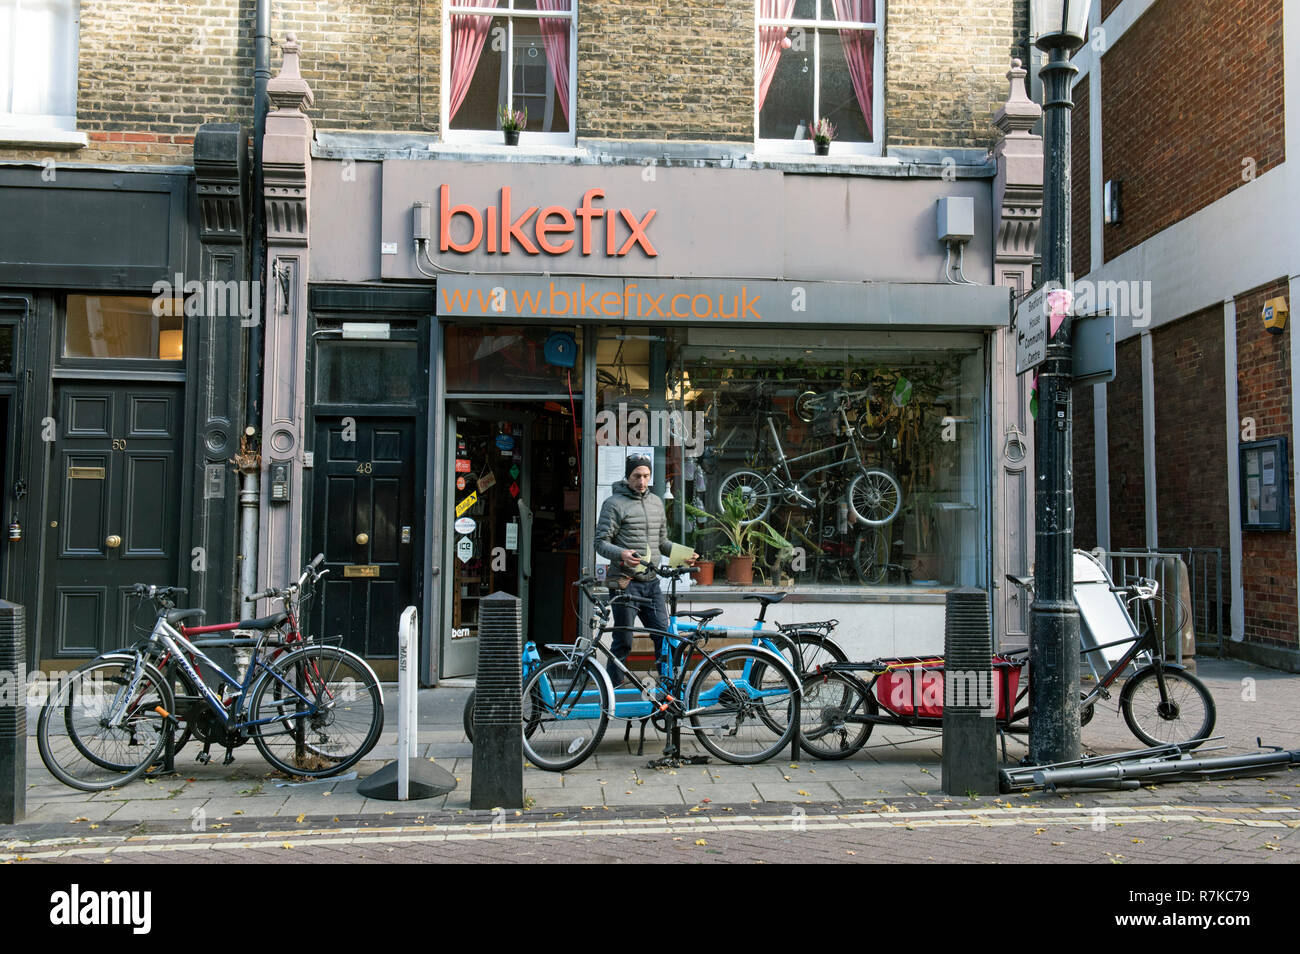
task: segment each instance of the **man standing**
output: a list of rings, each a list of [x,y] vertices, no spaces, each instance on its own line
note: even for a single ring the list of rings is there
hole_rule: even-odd
[[[667,517],[662,499],[649,492],[652,462],[648,457],[632,456],[626,460],[625,480],[614,483],[611,496],[603,503],[595,534],[595,547],[598,554],[611,560],[606,583],[612,589],[625,589],[628,595],[646,602],[616,605],[614,609],[615,628],[611,650],[613,656],[624,663],[632,647],[632,626],[637,615],[648,629],[667,630],[669,625],[666,604],[653,567],[658,563],[653,551],[671,557],[672,545],[667,537]],[[611,663],[609,672],[615,687],[621,685],[622,675]],[[662,653],[662,636],[653,635],[656,658]],[[688,562],[693,565],[699,556],[693,552]]]

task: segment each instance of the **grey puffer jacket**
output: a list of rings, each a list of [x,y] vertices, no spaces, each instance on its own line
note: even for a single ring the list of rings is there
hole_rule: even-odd
[[[631,575],[635,579],[649,579],[654,577],[653,571],[645,570],[633,573],[621,563],[622,550],[634,550],[642,554],[656,550],[664,556],[670,556],[672,546],[667,536],[667,518],[663,500],[648,490],[645,494],[636,494],[625,480],[613,484],[612,495],[603,503],[595,533],[595,546],[597,553],[611,561],[611,575]]]

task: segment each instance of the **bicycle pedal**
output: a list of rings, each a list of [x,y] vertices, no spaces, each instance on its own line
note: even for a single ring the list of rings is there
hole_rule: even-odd
[[[209,764],[211,760],[210,754],[206,750],[197,754],[196,761],[205,765]]]

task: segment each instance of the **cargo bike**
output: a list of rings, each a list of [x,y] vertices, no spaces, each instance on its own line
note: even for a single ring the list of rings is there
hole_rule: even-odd
[[[994,655],[990,673],[946,673],[942,656],[880,658],[864,662],[827,662],[802,682],[800,746],[813,756],[824,759],[844,759],[863,748],[876,724],[928,729],[941,729],[944,703],[980,709],[994,719],[1005,745],[1005,734],[1028,732],[1028,649]],[[1098,702],[1112,698],[1112,687],[1129,672],[1119,691],[1118,708],[1131,732],[1148,746],[1180,743],[1191,749],[1210,737],[1217,717],[1214,702],[1208,688],[1184,666],[1163,660],[1156,623],[1157,582],[1148,578],[1117,587],[1090,554],[1075,551],[1076,597],[1082,614],[1082,658],[1092,667],[1097,682],[1079,698],[1081,726],[1092,721]],[[1027,593],[1033,588],[1031,579],[1009,576],[1008,581]],[[1139,616],[1136,623],[1125,607],[1135,601]]]

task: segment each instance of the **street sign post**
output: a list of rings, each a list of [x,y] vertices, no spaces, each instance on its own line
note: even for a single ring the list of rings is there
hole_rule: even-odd
[[[1022,374],[1031,371],[1046,360],[1049,324],[1048,319],[1047,298],[1050,288],[1044,284],[1028,294],[1016,308],[1014,323],[1017,345],[1016,374]]]

